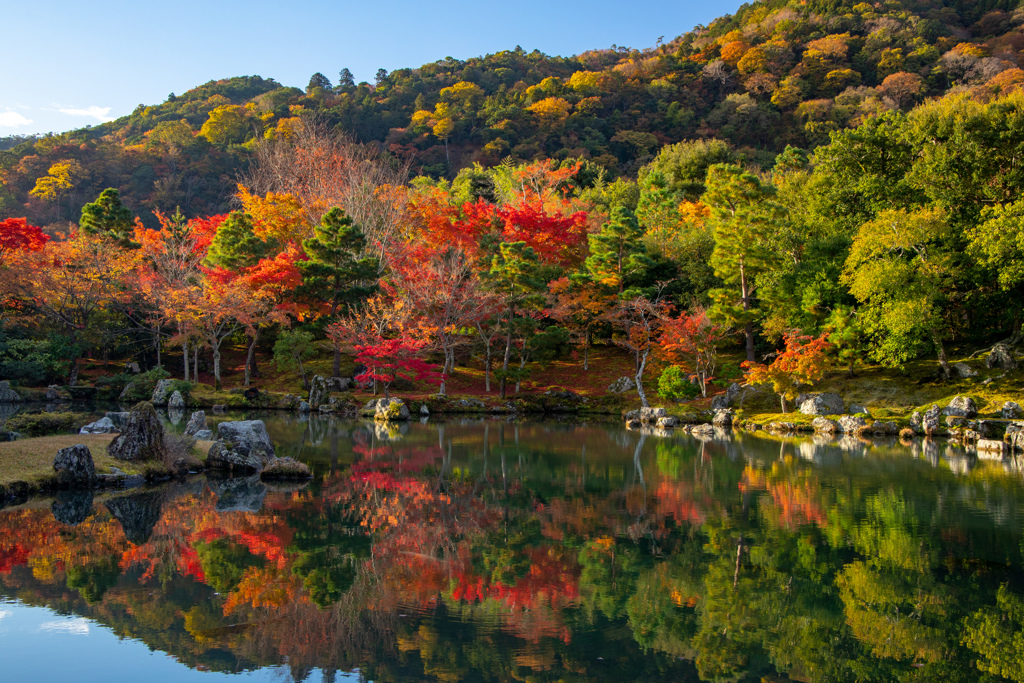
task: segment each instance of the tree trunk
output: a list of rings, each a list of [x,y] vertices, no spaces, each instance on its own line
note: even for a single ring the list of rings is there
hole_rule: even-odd
[[[640,397],[642,406],[645,407],[649,407],[649,403],[643,388],[642,381],[644,371],[649,350],[644,352],[635,376],[635,381],[638,393]]]
[[[527,355],[524,353],[521,358],[519,369],[519,373],[517,376],[515,387],[515,393],[519,393],[520,391],[522,374],[526,363],[528,359]]]
[[[950,367],[941,337],[938,333],[933,331],[932,334],[934,343],[936,347],[937,353],[942,375],[946,379],[950,379],[952,376],[952,371]]]
[[[214,366],[214,372],[215,390],[220,391],[222,387],[221,380],[220,365],[221,355],[219,349],[219,343],[214,345],[212,351]]]
[[[160,342],[159,331],[158,327],[154,329],[154,344],[156,348],[157,360],[157,366],[162,366],[161,346]],[[105,346],[104,359],[106,361],[108,347]]]
[[[780,394],[781,405],[782,413],[785,414],[787,413],[787,404],[785,394]]]
[[[249,346],[245,365],[244,378],[244,386],[249,388],[251,377],[254,373],[252,371],[255,366],[254,360],[256,345],[259,339],[260,329],[256,328],[254,335],[252,336],[252,340]]]
[[[487,338],[485,346],[485,391],[490,394],[491,388],[491,365],[492,361],[491,344],[491,340]]]
[[[499,385],[499,397],[504,400],[506,396],[507,374],[510,360],[512,341],[512,324],[514,315],[510,308],[509,325],[507,337],[502,369],[502,374]]]
[[[79,358],[76,357],[72,362],[70,373],[69,382],[69,386],[76,386],[79,374]]]
[[[754,346],[754,335],[752,322],[747,321],[744,327],[744,331],[746,338],[746,350],[747,360],[752,363],[756,361]],[[750,299],[744,266],[740,265],[742,305],[745,312],[750,310]]]
[[[584,356],[584,369],[585,371],[589,370],[589,349],[592,343],[592,333],[588,329],[585,335]]]
[[[187,342],[182,344],[183,352],[184,378],[184,381],[189,381],[190,377],[189,349]]]
[[[198,356],[199,350],[199,344],[195,343],[193,346],[193,374],[194,380],[198,385],[199,379]]]

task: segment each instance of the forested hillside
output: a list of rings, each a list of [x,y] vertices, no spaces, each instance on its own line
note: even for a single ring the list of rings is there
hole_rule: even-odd
[[[667,400],[704,395],[741,371],[716,365],[717,350],[741,339],[750,383],[769,384],[789,398],[837,365],[851,373],[867,362],[900,369],[923,357],[938,361],[932,379],[951,380],[959,352],[1004,341],[1001,365],[1013,369],[1024,294],[1024,70],[1017,67],[1024,15],[1012,2],[966,3],[913,2],[761,2],[649,51],[605,50],[566,59],[516,51],[380,74],[374,86],[314,75],[305,92],[253,76],[212,83],[104,126],[22,142],[2,153],[6,220],[0,222],[0,376],[28,383],[78,380],[78,357],[127,358],[180,369],[194,380],[199,367],[219,389],[225,349],[238,354],[226,372],[248,386],[262,356],[307,382],[304,361],[330,353],[337,376],[344,353],[368,369],[363,380],[388,384],[404,375],[445,386],[457,367],[473,366],[483,391],[518,392],[534,368],[576,354],[586,372],[592,346],[619,345],[632,359],[642,402],[644,372]]]
[[[153,208],[169,212],[180,206],[187,216],[220,213],[230,208],[237,176],[245,171],[257,141],[288,135],[297,122],[312,116],[360,141],[377,143],[413,174],[448,178],[476,161],[488,167],[505,160],[587,159],[606,169],[609,177],[634,177],[662,146],[686,139],[716,137],[729,143],[743,160],[767,168],[787,145],[810,149],[827,142],[831,131],[857,126],[869,116],[888,110],[907,110],[923,100],[966,88],[981,97],[997,95],[1024,82],[1018,63],[1024,40],[1016,0],[909,0],[872,3],[835,0],[770,0],[742,6],[736,13],[646,50],[611,47],[568,57],[552,57],[518,48],[467,60],[448,58],[418,67],[378,73],[375,84],[355,83],[346,68],[333,80],[317,72],[304,90],[256,76],[213,81],[156,105],[141,105],[129,116],[99,126],[40,138],[0,140],[0,216],[24,216],[41,225],[76,219],[82,206],[108,187],[118,188],[127,205],[150,227],[156,226]]]

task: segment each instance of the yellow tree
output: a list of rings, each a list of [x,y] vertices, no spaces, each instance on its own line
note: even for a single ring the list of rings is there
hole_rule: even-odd
[[[82,172],[81,164],[74,160],[63,160],[51,165],[46,175],[37,179],[34,188],[28,193],[32,196],[47,202],[53,202],[55,206],[55,220],[59,220],[60,208],[60,201],[65,191],[70,190],[81,176]]]

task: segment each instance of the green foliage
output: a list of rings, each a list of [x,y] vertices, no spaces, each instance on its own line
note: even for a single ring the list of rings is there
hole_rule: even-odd
[[[691,400],[700,395],[700,388],[695,382],[691,382],[689,377],[679,366],[673,365],[666,368],[658,378],[658,394],[667,400],[676,401]]]
[[[62,412],[52,413],[32,413],[20,414],[7,420],[5,428],[10,431],[15,431],[27,437],[36,437],[60,434],[76,433],[79,429],[89,421],[88,416],[80,413]]]
[[[108,590],[116,585],[120,574],[120,570],[116,558],[106,557],[89,563],[71,566],[67,570],[67,588],[77,590],[85,601],[91,605],[100,601]]]
[[[977,664],[978,669],[1019,682],[1024,680],[1024,599],[1013,592],[1004,584],[998,589],[995,607],[982,608],[968,618],[962,643],[981,656]]]
[[[298,295],[327,308],[331,316],[345,307],[354,305],[372,293],[379,266],[378,258],[364,254],[365,240],[363,232],[342,209],[335,207],[325,214],[309,239],[302,241],[308,260],[297,262],[303,279]]]
[[[80,228],[90,234],[96,234],[108,237],[126,246],[137,246],[132,241],[134,229],[134,217],[132,213],[121,201],[118,189],[108,188],[101,192],[98,198],[93,202],[83,206],[79,223]]]
[[[616,289],[624,298],[639,292],[626,292],[626,281],[652,263],[645,255],[646,248],[642,241],[643,231],[633,214],[627,208],[620,206],[614,209],[609,221],[602,226],[600,232],[589,234],[589,255],[586,260],[586,267],[594,281],[610,289]]]
[[[219,538],[208,542],[195,544],[194,548],[198,557],[207,583],[218,592],[227,593],[236,588],[249,568],[262,566],[265,561],[260,557],[252,554],[246,547],[227,538]]]
[[[27,385],[49,384],[67,376],[69,365],[67,359],[69,350],[63,337],[53,335],[48,339],[33,339],[23,336],[25,331],[0,329],[0,377]]]
[[[150,370],[134,376],[130,381],[126,393],[123,398],[126,403],[136,403],[140,401],[148,401],[151,397],[158,381],[162,379],[166,379],[170,378],[170,373],[160,365]]]
[[[313,340],[313,335],[309,332],[301,330],[282,330],[278,336],[273,349],[273,356],[276,367],[280,371],[292,371],[304,374],[302,363],[314,356],[316,352],[316,347]]]
[[[237,271],[254,266],[262,259],[270,255],[275,245],[260,238],[255,234],[253,219],[250,215],[242,211],[232,211],[218,228],[216,234],[209,247],[205,261],[207,266],[223,268],[232,271]]]

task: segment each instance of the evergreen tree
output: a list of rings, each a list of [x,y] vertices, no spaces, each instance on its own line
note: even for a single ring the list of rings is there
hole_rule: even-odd
[[[715,303],[711,312],[714,317],[730,325],[742,326],[746,339],[747,360],[755,363],[754,344],[754,322],[759,318],[754,295],[757,277],[771,269],[776,259],[770,240],[781,228],[783,217],[783,207],[774,201],[774,189],[764,184],[755,176],[732,164],[717,164],[708,169],[707,190],[702,201],[711,208],[711,222],[715,239],[715,247],[710,260],[716,275],[724,281],[725,287],[710,292]]]
[[[299,262],[303,282],[297,292],[299,296],[319,307],[327,316],[333,318],[341,308],[354,305],[371,294],[374,289],[379,267],[378,258],[362,255],[365,244],[365,237],[362,231],[342,209],[335,207],[330,210],[314,228],[313,235],[302,243],[308,260]],[[333,372],[336,377],[340,371],[340,349],[335,349]]]
[[[586,259],[586,267],[595,281],[609,287],[616,287],[620,295],[624,293],[626,279],[630,275],[641,271],[651,263],[642,240],[644,232],[631,211],[621,206],[615,208],[609,221],[603,225],[599,233],[589,235],[590,256]]]
[[[326,76],[319,72],[312,75],[307,86],[306,91],[307,93],[311,93],[314,89],[319,88],[326,90],[332,90],[332,85],[330,81]]]
[[[132,213],[121,201],[118,190],[113,188],[104,189],[96,200],[83,206],[79,224],[81,229],[88,234],[98,234],[112,238],[124,246],[138,247],[131,239],[134,232],[134,217]]]
[[[275,245],[259,238],[255,233],[253,219],[249,214],[241,211],[233,211],[224,221],[217,230],[208,250],[205,264],[210,267],[218,267],[233,271],[237,271],[254,266],[263,258],[271,253]]]
[[[505,399],[514,332],[517,328],[516,320],[518,311],[531,308],[537,309],[543,306],[544,298],[542,291],[545,286],[545,281],[541,273],[540,263],[533,249],[524,242],[507,243],[503,242],[498,247],[498,253],[494,255],[487,278],[492,288],[501,298],[506,309],[506,345],[499,387],[501,399]]]
[[[339,80],[337,86],[339,89],[355,87],[354,77],[351,71],[346,67],[339,72]]]

